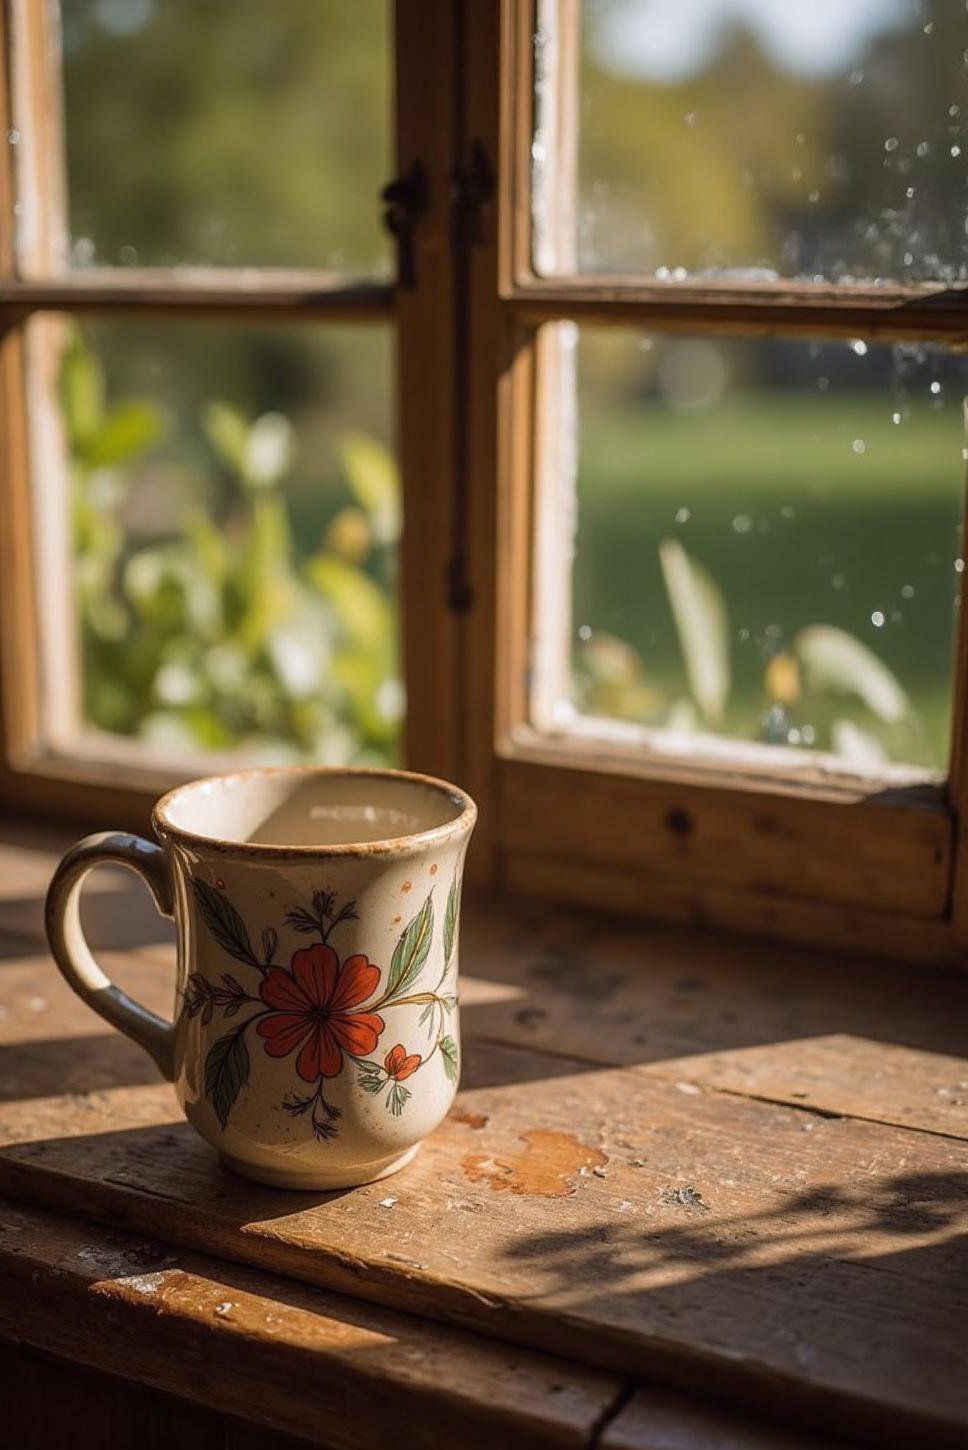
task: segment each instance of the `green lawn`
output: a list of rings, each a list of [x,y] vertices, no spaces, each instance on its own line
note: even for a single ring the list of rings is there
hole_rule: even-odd
[[[861,394],[834,399],[777,392],[731,397],[719,407],[678,414],[653,401],[598,411],[584,418],[579,467],[579,526],[574,574],[575,624],[618,635],[639,650],[651,682],[685,692],[685,678],[658,561],[658,544],[673,536],[717,578],[727,601],[731,629],[734,688],[727,727],[746,736],[762,710],[762,671],[767,658],[807,624],[839,625],[860,637],[890,666],[912,699],[923,723],[924,743],[918,753],[925,763],[943,764],[947,744],[956,557],[960,555],[963,429],[960,400],[927,400],[894,424],[890,401]],[[886,622],[877,628],[871,616],[880,613]]]

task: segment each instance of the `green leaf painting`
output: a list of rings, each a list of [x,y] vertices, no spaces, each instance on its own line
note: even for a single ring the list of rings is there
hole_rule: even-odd
[[[208,928],[217,942],[234,958],[252,966],[261,966],[252,948],[247,929],[240,915],[225,896],[215,888],[198,878],[192,878],[192,884],[196,901]]]
[[[384,998],[384,1002],[402,992],[414,981],[427,959],[430,948],[434,924],[432,893],[427,898],[422,908],[404,930],[394,951],[389,971],[387,988]]]
[[[212,1104],[221,1126],[224,1131],[232,1107],[242,1088],[248,1082],[250,1067],[249,1053],[245,1041],[245,1032],[248,1022],[239,1028],[217,1039],[208,1052],[205,1063],[205,1091]]]
[[[445,966],[449,965],[454,946],[459,908],[459,889],[458,878],[456,873],[449,891],[445,910],[444,923],[444,960]]]
[[[447,1078],[452,1082],[456,1083],[459,1070],[459,1058],[457,1045],[455,1039],[449,1035],[441,1037],[438,1044]]]

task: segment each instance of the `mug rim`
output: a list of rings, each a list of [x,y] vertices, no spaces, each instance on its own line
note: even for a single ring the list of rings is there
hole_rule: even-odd
[[[161,796],[152,809],[151,822],[155,834],[163,839],[250,858],[295,858],[395,856],[415,853],[469,833],[477,819],[477,805],[468,793],[452,783],[431,775],[387,767],[294,765],[256,767],[199,777],[176,786]],[[244,780],[272,778],[276,776],[381,779],[425,787],[444,797],[460,810],[452,820],[424,830],[374,841],[308,845],[238,841],[189,829],[175,824],[169,817],[170,809],[183,794],[209,783],[227,784]]]

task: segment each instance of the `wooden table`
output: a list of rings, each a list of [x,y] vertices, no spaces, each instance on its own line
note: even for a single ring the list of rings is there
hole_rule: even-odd
[[[599,1446],[606,1450],[801,1450],[825,1444],[964,1445],[968,1439],[968,1291],[964,1275],[968,1118],[968,978],[490,901],[470,902],[462,943],[464,1083],[454,1111],[409,1168],[392,1180],[346,1193],[292,1195],[235,1180],[188,1128],[148,1059],[73,999],[42,947],[41,898],[61,840],[19,829],[0,834],[0,1402],[10,1446],[128,1445],[282,1447],[285,1435],[322,1446]],[[122,984],[162,1013],[171,1010],[171,931],[126,879],[104,872],[90,888],[88,931]]]

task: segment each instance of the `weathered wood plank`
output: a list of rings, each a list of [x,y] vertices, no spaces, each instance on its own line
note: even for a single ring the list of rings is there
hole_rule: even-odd
[[[421,1450],[455,1443],[487,1450],[500,1441],[537,1450],[588,1444],[593,1427],[620,1393],[620,1383],[611,1376],[525,1350],[509,1348],[300,1285],[80,1223],[5,1204],[0,1215],[0,1333],[252,1423],[342,1450],[399,1442],[400,1424],[406,1424],[406,1445]]]
[[[773,791],[747,787],[723,771],[723,782],[694,785],[603,769],[595,773],[538,756],[534,759],[504,759],[499,762],[499,801],[509,851],[634,872],[661,892],[665,881],[674,887],[684,876],[711,886],[732,887],[776,896],[844,903],[900,916],[937,917],[945,912],[952,854],[952,821],[941,801],[924,806],[917,790],[908,804],[897,801],[905,792],[887,792],[850,802],[792,797],[774,783]]]
[[[847,1119],[835,1120],[737,1097],[686,1091],[638,1069],[611,1070],[482,1043],[471,1044],[458,1109],[393,1185],[390,1208],[386,1183],[342,1195],[288,1195],[234,1180],[180,1119],[167,1086],[142,1086],[0,1106],[0,1191],[485,1332],[623,1373],[656,1375],[689,1390],[752,1401],[772,1414],[796,1413],[841,1429],[857,1426],[904,1443],[962,1439],[968,1416],[963,1318],[968,1308],[957,1235],[966,1184],[963,1146],[951,1139]]]
[[[681,1397],[660,1389],[638,1389],[609,1423],[597,1444],[598,1450],[834,1450],[833,1441],[807,1431],[789,1429],[744,1413],[710,1409],[700,1404],[687,1406]]]
[[[922,969],[705,933],[627,925],[585,913],[493,905],[470,902],[462,939],[463,1021],[466,1034],[569,1055],[592,1063],[645,1066],[656,1075],[836,1113],[968,1137],[968,1064],[965,1060],[968,977],[941,970]]]

